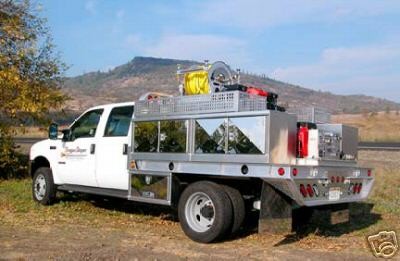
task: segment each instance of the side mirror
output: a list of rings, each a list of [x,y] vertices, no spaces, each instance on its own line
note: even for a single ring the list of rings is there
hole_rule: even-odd
[[[63,134],[62,141],[70,141],[71,139],[71,131],[70,129],[66,129],[61,131]]]
[[[48,134],[49,139],[54,140],[56,140],[58,137],[58,124],[54,123],[51,123],[49,127]]]

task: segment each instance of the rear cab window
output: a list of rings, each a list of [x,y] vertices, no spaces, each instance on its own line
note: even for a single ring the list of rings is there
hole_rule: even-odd
[[[104,133],[104,137],[120,137],[127,136],[132,119],[133,112],[134,108],[133,106],[123,106],[121,107],[116,107],[111,110],[109,117],[107,121]]]

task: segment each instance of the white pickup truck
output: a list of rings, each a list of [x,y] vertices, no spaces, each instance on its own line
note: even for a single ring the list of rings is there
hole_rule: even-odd
[[[288,113],[268,110],[219,113],[187,114],[185,118],[179,113],[175,116],[155,116],[149,110],[151,102],[145,101],[137,106],[139,110],[135,121],[134,102],[105,105],[91,108],[78,117],[60,137],[56,125],[49,126],[49,139],[34,144],[30,152],[33,199],[45,205],[53,203],[57,190],[87,193],[123,198],[131,200],[177,207],[182,228],[189,237],[200,242],[212,242],[229,233],[236,233],[241,226],[245,216],[245,199],[251,202],[250,206],[260,211],[259,229],[273,231],[292,228],[292,218],[296,211],[305,217],[309,211],[319,206],[341,206],[340,211],[346,208],[346,203],[358,201],[366,198],[371,190],[373,180],[371,170],[358,167],[353,160],[296,158],[296,119]],[[229,128],[223,129],[224,123],[230,123]],[[230,131],[226,136],[220,132]],[[228,92],[213,95],[228,95]]]
[[[304,112],[296,115],[286,112],[276,104],[277,96],[255,88],[227,82],[222,75],[230,75],[226,66],[220,62],[213,65],[179,71],[186,78],[186,95],[174,97],[149,94],[139,101],[98,106],[88,109],[58,136],[58,125],[52,124],[49,129],[49,139],[34,144],[30,152],[33,200],[45,205],[53,203],[58,190],[116,197],[152,204],[160,204],[177,208],[181,226],[186,235],[195,241],[208,243],[236,233],[241,227],[248,211],[259,211],[258,228],[260,232],[290,232],[298,224],[298,220],[306,221],[314,210],[322,208],[329,211],[332,217],[338,217],[335,222],[348,220],[348,204],[366,199],[370,193],[374,180],[371,169],[359,167],[357,163],[357,129],[340,124],[318,121],[318,111],[311,109],[311,118],[304,118]],[[198,94],[209,86],[208,81],[212,89]]]

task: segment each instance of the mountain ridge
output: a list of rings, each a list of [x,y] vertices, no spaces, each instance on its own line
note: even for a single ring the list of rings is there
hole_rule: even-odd
[[[67,103],[67,108],[73,110],[82,110],[92,106],[107,103],[129,101],[135,100],[144,93],[150,91],[155,91],[164,92],[175,95],[178,95],[178,84],[176,78],[176,71],[178,63],[184,68],[188,66],[201,63],[195,61],[138,56],[126,63],[118,66],[106,72],[99,71],[86,73],[78,76],[67,78],[62,89],[74,99]],[[319,91],[314,90],[269,78],[264,75],[247,74],[241,73],[241,83],[265,89],[279,94],[279,103],[284,106],[294,107],[315,106],[326,108],[333,113],[356,113],[388,110],[400,110],[400,104],[395,102],[384,99],[361,94],[347,95],[342,95]]]

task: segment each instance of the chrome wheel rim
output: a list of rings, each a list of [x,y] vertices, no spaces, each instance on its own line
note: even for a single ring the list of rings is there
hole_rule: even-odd
[[[40,174],[36,177],[36,179],[34,185],[34,190],[35,196],[37,200],[41,200],[44,198],[46,191],[46,183],[44,175]]]
[[[214,221],[215,215],[215,208],[213,203],[209,196],[202,192],[196,192],[191,195],[188,199],[185,206],[185,214],[187,222],[191,229],[199,233],[204,232],[210,229]]]

